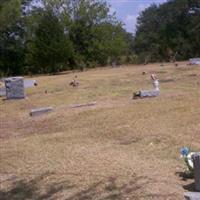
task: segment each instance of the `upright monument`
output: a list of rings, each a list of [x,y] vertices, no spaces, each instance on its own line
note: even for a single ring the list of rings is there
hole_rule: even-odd
[[[5,80],[6,96],[7,99],[21,99],[25,98],[25,96],[24,81],[23,77],[9,77],[11,78],[6,78]]]

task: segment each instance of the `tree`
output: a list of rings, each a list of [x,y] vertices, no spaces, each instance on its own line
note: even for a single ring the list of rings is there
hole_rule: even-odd
[[[156,5],[152,5],[141,13],[138,19],[137,24],[137,29],[134,42],[135,51],[142,59],[144,61],[146,56],[149,56],[150,61],[160,61],[164,60],[169,61],[170,57],[177,55],[177,59],[187,59],[190,57],[196,56],[200,54],[199,47],[199,41],[200,13],[200,0],[170,0],[165,3],[158,6]]]
[[[1,36],[0,41],[0,69],[5,74],[13,75],[29,73],[54,73],[63,70],[88,67],[94,67],[107,64],[109,60],[116,59],[129,53],[131,49],[129,43],[131,38],[123,28],[122,24],[118,21],[114,15],[109,15],[109,5],[103,0],[7,0],[0,1],[0,32]]]
[[[68,60],[72,55],[73,51],[73,47],[68,35],[68,31],[66,30],[53,11],[49,9],[42,12],[41,17],[38,23],[33,39],[28,43],[28,47],[27,60],[32,66],[31,71],[39,73],[53,73],[58,72],[62,70],[67,69]]]
[[[124,53],[124,49],[128,46],[126,42],[123,28],[121,23],[117,21],[114,15],[109,15],[109,7],[105,1],[91,0],[74,0],[72,6],[72,25],[70,33],[70,37],[73,42],[75,47],[75,51],[82,56],[85,63],[94,61],[98,63],[96,64],[106,65],[109,57],[116,57],[121,55]]]
[[[18,0],[10,0],[8,1],[1,1],[0,6],[0,71],[1,71],[8,74],[8,73],[15,74],[19,73],[20,69],[19,70],[23,57],[23,50],[21,44],[22,29],[19,22],[20,18],[20,1]]]

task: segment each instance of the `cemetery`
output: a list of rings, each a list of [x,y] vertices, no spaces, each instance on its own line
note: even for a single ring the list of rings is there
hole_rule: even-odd
[[[134,199],[143,200],[155,199],[162,200],[199,200],[200,188],[200,123],[199,119],[200,109],[200,72],[198,67],[192,65],[188,66],[187,62],[179,62],[175,68],[173,63],[165,63],[163,67],[158,63],[142,65],[123,65],[117,68],[109,67],[87,71],[50,76],[20,77],[10,77],[3,79],[0,91],[4,91],[0,98],[0,178],[1,184],[0,199],[53,199],[74,200],[91,199],[104,200],[117,199],[130,200]],[[133,101],[132,94],[139,90],[140,96]],[[180,158],[180,148],[183,159]]]
[[[200,0],[0,0],[0,200],[200,200],[200,11]]]

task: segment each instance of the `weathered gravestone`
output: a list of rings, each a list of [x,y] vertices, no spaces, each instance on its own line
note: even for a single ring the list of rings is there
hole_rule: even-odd
[[[34,117],[32,116],[38,116],[52,111],[54,109],[51,107],[45,107],[43,108],[35,109],[31,110],[30,115],[30,116]]]
[[[140,92],[140,96],[141,98],[150,97],[155,97],[159,96],[160,92],[159,90],[141,90]]]
[[[192,159],[194,164],[194,171],[195,185],[195,189],[200,192],[200,152],[197,152],[199,153],[194,153],[196,154],[192,155]]]
[[[36,80],[24,80],[24,86],[25,90],[26,88],[30,88],[38,85]],[[2,96],[6,96],[6,89],[5,84],[5,80],[6,79],[2,80],[2,86],[0,86],[0,98]]]
[[[151,77],[153,81],[153,85],[154,89],[152,90],[141,90],[137,92],[134,92],[133,97],[133,99],[142,98],[151,97],[155,97],[159,96],[160,92],[159,86],[159,82],[156,75],[154,74],[152,74]]]
[[[190,66],[191,65],[200,65],[200,58],[193,58],[189,59]]]
[[[10,78],[6,78],[5,80],[6,96],[7,99],[20,99],[25,98],[24,81],[23,77],[12,77]]]

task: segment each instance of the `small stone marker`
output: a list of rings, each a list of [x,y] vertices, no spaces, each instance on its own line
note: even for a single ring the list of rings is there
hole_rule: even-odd
[[[140,92],[140,96],[141,98],[150,97],[155,97],[159,96],[160,93],[159,90],[143,90],[141,91]]]
[[[5,87],[1,87],[0,90],[0,98],[2,96],[6,96],[6,88]]]
[[[10,78],[6,78],[5,80],[6,96],[7,99],[20,99],[25,98],[24,81],[23,77],[12,77]]]
[[[192,65],[200,65],[200,58],[193,58],[189,59],[189,64]]]
[[[35,80],[24,80],[24,87],[26,88],[30,88],[36,86],[37,86],[37,81]]]
[[[194,153],[196,154],[192,155],[192,159],[194,164],[194,173],[195,185],[195,189],[200,192],[200,152],[197,152],[199,153]]]
[[[92,102],[84,104],[79,104],[71,105],[70,108],[78,108],[82,107],[93,106],[97,104],[96,102]]]
[[[200,192],[186,192],[184,195],[186,200],[200,200]]]
[[[43,108],[35,109],[31,110],[30,115],[31,116],[38,116],[52,111],[54,109],[51,107],[45,107]]]

